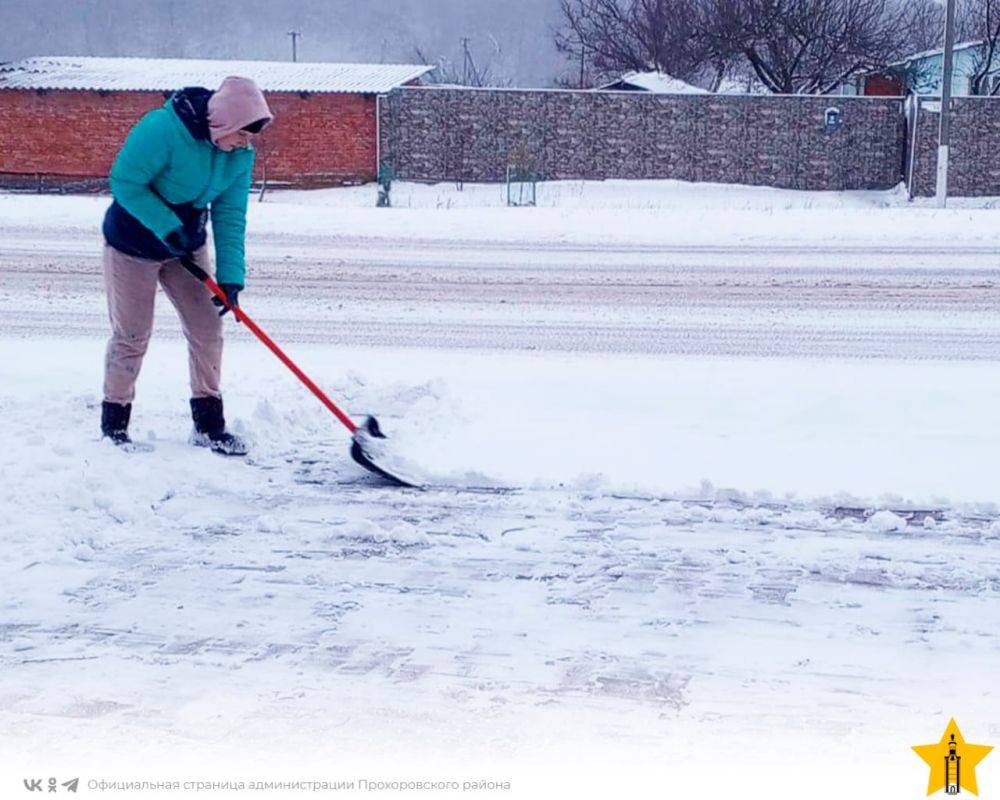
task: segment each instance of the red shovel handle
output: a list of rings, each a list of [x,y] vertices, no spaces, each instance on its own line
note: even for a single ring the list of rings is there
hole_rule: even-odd
[[[358,427],[308,376],[283,352],[279,346],[244,313],[240,307],[230,308],[226,294],[214,280],[189,257],[182,257],[181,264],[198,279],[223,303],[224,307],[232,311],[237,320],[241,322],[289,368],[299,379],[347,428],[353,434]]]

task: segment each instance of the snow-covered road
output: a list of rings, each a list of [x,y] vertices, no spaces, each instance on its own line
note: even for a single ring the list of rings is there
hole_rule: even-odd
[[[556,244],[515,245],[487,240],[451,242],[394,241],[391,230],[381,237],[346,241],[339,237],[295,236],[251,237],[247,305],[280,340],[376,346],[709,355],[988,360],[1000,359],[1000,333],[993,324],[1000,276],[995,249],[981,245],[888,247],[700,245],[639,247]],[[0,249],[0,335],[105,336],[106,326],[99,246],[93,233],[12,228]],[[160,334],[180,335],[178,320],[167,310],[157,318]]]
[[[988,686],[1000,648],[994,607],[1000,594],[996,476],[1000,462],[996,251],[981,242],[641,244],[431,237],[268,232],[251,236],[247,309],[356,415],[376,409],[402,449],[430,468],[437,488],[424,492],[377,487],[347,461],[345,440],[328,416],[240,327],[228,328],[226,368],[230,419],[254,439],[254,462],[225,461],[186,445],[184,356],[176,318],[164,302],[136,407],[135,435],[156,445],[155,453],[124,455],[96,437],[100,358],[106,327],[95,230],[75,224],[0,220],[0,511],[5,522],[0,562],[0,726],[28,743],[43,739],[70,749],[128,740],[324,752],[524,755],[568,745],[658,749],[696,735],[730,743],[803,731],[833,752],[850,732],[869,747],[951,713],[986,723],[1000,710]],[[940,672],[958,652],[963,676],[942,703]]]

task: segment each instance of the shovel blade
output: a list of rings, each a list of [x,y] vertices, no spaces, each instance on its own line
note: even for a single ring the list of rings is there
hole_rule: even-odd
[[[406,474],[405,467],[398,459],[393,459],[388,447],[386,437],[381,431],[378,421],[373,417],[368,417],[363,424],[354,432],[350,454],[353,460],[365,469],[396,485],[413,488],[421,488],[420,483]]]

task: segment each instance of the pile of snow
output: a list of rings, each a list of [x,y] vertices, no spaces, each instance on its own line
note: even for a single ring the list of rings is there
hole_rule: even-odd
[[[537,208],[692,212],[700,210],[774,212],[784,210],[842,210],[903,209],[909,205],[904,187],[900,185],[890,190],[845,192],[801,191],[769,187],[662,180],[629,180],[613,179],[602,181],[573,180],[543,181],[536,184]],[[392,184],[391,196],[394,209],[431,209],[438,210],[507,207],[507,191],[505,183],[428,183],[397,181]],[[273,190],[265,193],[264,204],[350,208],[372,208],[377,190],[371,185],[316,190]],[[980,198],[972,201],[972,207],[993,207],[993,200]],[[530,207],[511,210],[523,217],[532,215]]]
[[[499,184],[394,184],[392,209],[375,208],[375,185],[308,191],[271,191],[249,206],[248,245],[278,236],[339,237],[353,240],[392,237],[401,245],[437,241],[461,244],[477,241],[513,243],[526,246],[714,247],[727,245],[886,248],[942,247],[952,249],[1000,245],[1000,229],[993,218],[999,198],[972,198],[953,201],[948,209],[940,209],[925,201],[909,202],[903,189],[859,192],[803,192],[770,188],[660,181],[562,181],[538,184],[538,208],[506,208],[506,186]],[[97,238],[108,199],[101,196],[41,196],[0,193],[0,217],[8,229],[28,237],[42,229],[90,233]]]
[[[621,493],[742,505],[811,503],[817,507],[938,507],[998,501],[994,477],[1000,436],[993,414],[1000,403],[1000,377],[991,363],[902,363],[583,354],[357,348],[295,344],[290,350],[316,381],[357,418],[376,411],[397,455],[420,466],[432,485],[553,489],[599,495]],[[225,497],[244,481],[267,476],[237,462],[223,468],[215,456],[187,446],[186,360],[182,341],[160,337],[154,341],[133,414],[135,438],[157,445],[156,455],[125,459],[97,439],[98,397],[103,342],[99,340],[41,341],[0,340],[1,397],[11,434],[0,457],[0,504],[45,526],[45,509],[66,508],[141,527],[162,514],[195,515],[205,524],[225,525],[221,505],[192,506],[183,500],[190,487]],[[227,415],[237,431],[251,437],[257,462],[305,462],[318,481],[364,475],[347,456],[349,437],[337,421],[260,345],[234,333],[226,344]],[[887,510],[867,523],[880,532],[902,530],[907,523]],[[383,536],[402,541],[409,535],[389,528]],[[27,483],[17,476],[30,464],[35,478]],[[344,365],[364,365],[358,374],[344,371]]]
[[[886,509],[882,509],[874,514],[868,521],[869,527],[873,530],[883,533],[895,532],[905,530],[907,524],[905,519],[892,511]]]

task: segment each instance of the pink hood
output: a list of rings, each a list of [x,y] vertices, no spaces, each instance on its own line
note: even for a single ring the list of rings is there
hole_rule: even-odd
[[[255,122],[265,119],[269,122],[273,119],[273,114],[269,108],[262,92],[252,79],[240,77],[227,77],[208,101],[208,112],[210,135],[213,143],[217,143],[219,139],[229,134],[234,133]]]

